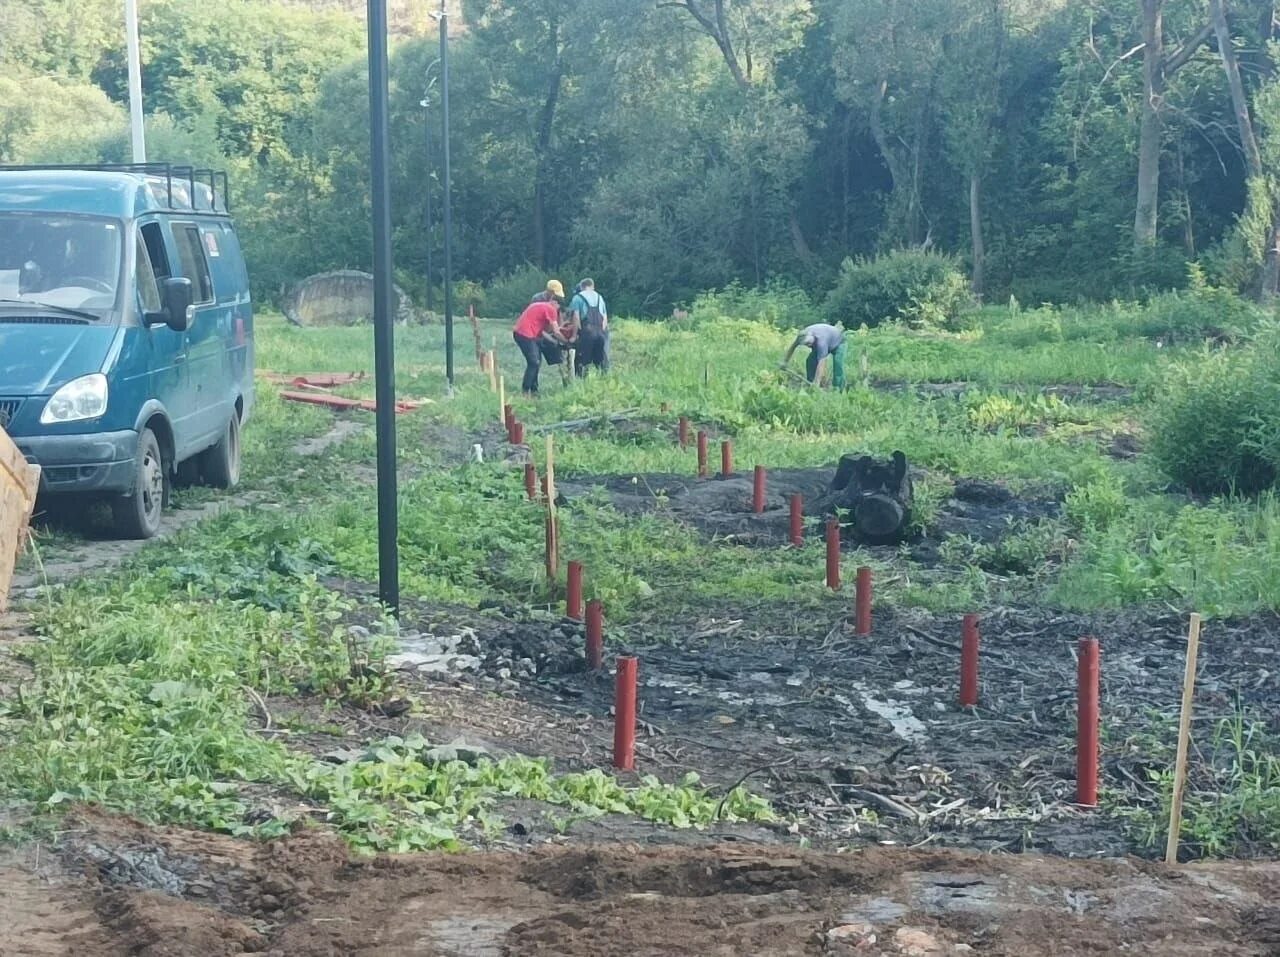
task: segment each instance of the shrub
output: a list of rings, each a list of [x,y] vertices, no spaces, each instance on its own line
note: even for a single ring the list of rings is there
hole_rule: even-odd
[[[496,318],[515,318],[531,301],[534,296],[545,289],[548,279],[555,277],[555,273],[546,271],[531,264],[524,264],[492,280],[484,292],[484,307],[489,316]],[[559,277],[564,285],[567,297],[571,295],[574,282],[564,277]]]
[[[1172,343],[1210,339],[1234,341],[1245,337],[1258,326],[1263,317],[1262,309],[1226,289],[1208,285],[1201,269],[1191,266],[1189,288],[1180,292],[1169,292],[1153,297],[1138,317],[1135,330],[1138,334]]]
[[[1198,493],[1255,493],[1275,484],[1280,463],[1280,367],[1275,359],[1280,337],[1273,328],[1247,348],[1202,352],[1193,359],[1171,367],[1150,414],[1150,450],[1155,461],[1168,476]]]
[[[801,328],[815,321],[813,301],[805,290],[784,281],[773,281],[762,288],[750,288],[734,283],[720,290],[704,292],[695,299],[690,310],[693,323],[697,325],[707,320],[722,318],[743,319],[764,322],[779,328],[791,330]]]
[[[971,302],[968,285],[957,260],[943,255],[913,250],[900,250],[872,259],[845,260],[835,287],[826,299],[825,310],[831,322],[854,328],[864,325],[874,327],[885,321],[902,321],[914,327],[945,327],[951,325]]]
[[[1080,531],[1093,532],[1105,531],[1125,516],[1129,507],[1129,500],[1122,482],[1113,472],[1105,472],[1085,483],[1076,486],[1066,497],[1064,504],[1065,516],[1072,527]]]

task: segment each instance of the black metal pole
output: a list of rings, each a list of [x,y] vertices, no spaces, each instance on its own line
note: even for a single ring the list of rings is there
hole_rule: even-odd
[[[431,145],[430,131],[431,119],[428,106],[429,92],[423,99],[424,107],[427,111],[424,127],[424,168],[423,183],[425,206],[425,266],[426,282],[425,305],[427,311],[432,312],[434,308],[432,252],[431,164]]]
[[[389,138],[388,36],[386,0],[368,0],[368,60],[371,132],[371,194],[373,215],[375,384],[376,392],[377,483],[380,599],[397,614],[399,605],[397,490],[395,412],[392,252],[389,174]]]
[[[448,388],[451,392],[454,384],[454,358],[452,292],[452,237],[449,94],[448,18],[445,0],[441,0],[440,17],[440,46],[442,93],[442,123],[443,129],[442,148],[444,260],[444,311],[446,354],[446,375]]]

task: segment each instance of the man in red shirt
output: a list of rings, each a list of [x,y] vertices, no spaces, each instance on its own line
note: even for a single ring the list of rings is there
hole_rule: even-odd
[[[559,330],[560,309],[558,301],[564,298],[563,288],[558,280],[551,280],[546,290],[553,296],[549,301],[533,301],[518,318],[513,330],[513,339],[527,362],[522,384],[522,392],[529,397],[536,397],[538,393],[538,379],[542,355],[541,342],[546,341],[562,347],[570,345]]]

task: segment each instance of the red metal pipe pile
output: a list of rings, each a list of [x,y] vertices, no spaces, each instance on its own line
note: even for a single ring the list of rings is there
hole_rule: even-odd
[[[789,530],[789,539],[792,546],[800,548],[803,544],[803,496],[797,493],[790,496]]]
[[[707,477],[708,473],[708,437],[706,431],[698,431],[697,436],[698,477]]]
[[[623,770],[634,770],[634,753],[638,660],[634,657],[619,657],[617,661],[617,671],[615,691],[615,704],[614,767]]]
[[[865,637],[870,635],[872,626],[872,573],[869,567],[863,566],[858,568],[856,580],[855,605],[856,635]]]
[[[829,588],[837,591],[840,587],[840,530],[838,520],[834,518],[829,518],[826,523],[825,531],[826,545],[826,581]]]
[[[1097,638],[1083,638],[1079,640],[1078,675],[1077,779],[1077,801],[1079,805],[1092,807],[1097,805],[1100,715],[1099,696],[1100,668],[1100,648]]]
[[[721,477],[727,478],[733,474],[733,459],[732,444],[731,440],[723,440],[721,443]]]
[[[959,702],[962,707],[976,706],[978,702],[979,646],[978,615],[966,614],[963,619]]]
[[[566,617],[575,620],[582,620],[583,578],[583,565],[577,561],[570,561],[568,565],[566,599]]]
[[[678,430],[679,446],[683,449],[688,447],[690,422],[687,416],[681,416],[679,419]]]
[[[538,497],[538,477],[536,467],[533,463],[527,463],[524,467],[524,483],[527,496],[530,501],[536,501]]]
[[[592,600],[587,604],[586,627],[586,655],[589,667],[593,670],[599,670],[603,663],[603,606],[599,600]]]
[[[754,514],[762,514],[765,509],[766,479],[766,471],[763,466],[757,465],[754,467],[753,482],[753,496],[752,503]]]

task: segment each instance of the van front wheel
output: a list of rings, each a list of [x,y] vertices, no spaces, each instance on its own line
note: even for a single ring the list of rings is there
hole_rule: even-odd
[[[200,470],[204,483],[209,486],[220,489],[230,489],[238,483],[241,463],[241,448],[238,416],[233,413],[220,440],[201,455]]]
[[[168,477],[158,441],[151,429],[143,428],[140,434],[137,454],[135,458],[135,476],[133,492],[128,496],[117,499],[111,504],[116,532],[121,538],[150,539],[160,531],[161,517],[167,490]]]

